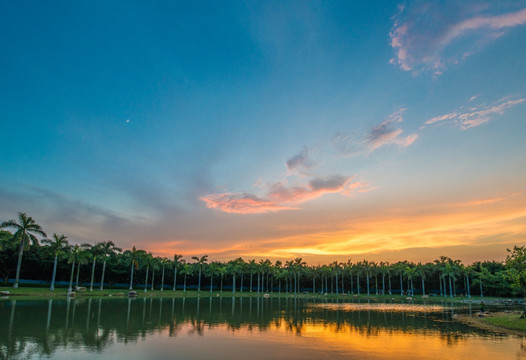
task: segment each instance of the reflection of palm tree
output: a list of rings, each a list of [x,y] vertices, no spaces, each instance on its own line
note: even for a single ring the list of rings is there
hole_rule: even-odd
[[[28,217],[25,213],[19,212],[18,215],[18,223],[14,220],[10,220],[0,223],[0,229],[7,228],[14,228],[16,231],[13,236],[16,242],[20,244],[17,265],[15,281],[13,288],[18,288],[19,284],[19,280],[22,258],[24,249],[31,243],[38,244],[38,238],[34,235],[39,235],[45,237],[47,237],[46,233],[42,230],[41,226],[34,221],[32,217]]]
[[[205,255],[200,258],[198,257],[193,257],[191,258],[197,261],[196,265],[197,263],[199,271],[198,280],[198,290],[200,293],[201,289],[201,280],[202,268],[205,263],[206,265],[207,259],[207,255]]]
[[[50,291],[54,291],[54,287],[56,276],[57,265],[58,257],[62,255],[66,252],[68,244],[67,237],[63,235],[57,235],[55,232],[52,239],[43,239],[43,243],[48,245],[51,251],[54,256],[54,263]]]
[[[106,264],[107,257],[112,255],[116,253],[116,252],[120,252],[123,250],[120,248],[116,247],[114,243],[111,241],[107,241],[105,242],[101,242],[99,243],[101,254],[102,255],[104,260],[103,263],[103,269],[101,279],[100,290],[102,291],[103,289]]]

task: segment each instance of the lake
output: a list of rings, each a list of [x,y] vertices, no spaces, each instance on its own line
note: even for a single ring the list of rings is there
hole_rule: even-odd
[[[0,359],[37,359],[42,358],[65,359],[324,359],[472,359],[482,360],[526,359],[526,344],[521,337],[502,334],[482,330],[452,321],[455,312],[469,312],[468,308],[456,308],[439,305],[393,303],[385,304],[322,299],[284,298],[234,298],[230,297],[106,299],[84,297],[76,299],[27,300],[10,298],[0,300]]]

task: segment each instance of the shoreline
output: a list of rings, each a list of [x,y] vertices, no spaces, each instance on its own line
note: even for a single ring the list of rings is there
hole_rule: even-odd
[[[522,312],[520,311],[505,312],[499,311],[497,312],[493,312],[481,317],[477,315],[459,314],[455,314],[453,317],[454,320],[462,323],[468,325],[481,329],[508,335],[526,336],[526,319],[519,319]],[[515,324],[522,325],[523,329],[511,326],[508,326],[492,323],[492,320],[500,321],[501,320],[511,320],[510,324]]]

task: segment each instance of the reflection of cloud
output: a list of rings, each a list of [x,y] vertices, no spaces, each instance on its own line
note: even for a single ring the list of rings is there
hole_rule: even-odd
[[[368,186],[358,182],[352,183],[352,178],[335,175],[327,177],[317,177],[311,180],[307,184],[296,186],[287,186],[287,184],[282,182],[277,182],[270,185],[266,196],[262,198],[252,194],[242,193],[225,193],[209,194],[201,197],[208,208],[216,208],[227,213],[248,214],[264,213],[296,209],[295,205],[310,200],[318,198],[326,194],[332,193],[349,194],[354,190],[359,190]]]
[[[457,64],[469,56],[479,51],[488,44],[504,34],[507,29],[526,24],[526,9],[521,9],[511,12],[497,15],[492,7],[475,7],[466,2],[416,2],[412,6],[400,8],[399,12],[395,17],[395,23],[390,34],[392,47],[395,51],[395,56],[390,62],[396,64],[403,70],[418,73],[424,71],[430,71],[438,75],[450,64]]]
[[[452,122],[455,126],[459,127],[463,130],[481,125],[490,121],[491,117],[496,114],[503,114],[505,110],[526,101],[526,98],[511,100],[504,98],[491,105],[480,105],[476,107],[470,107],[468,111],[460,109],[458,111],[434,117],[426,121],[424,125],[429,125],[446,121]]]

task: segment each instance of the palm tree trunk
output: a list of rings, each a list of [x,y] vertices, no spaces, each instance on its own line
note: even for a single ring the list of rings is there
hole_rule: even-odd
[[[378,295],[378,279],[376,274],[375,277],[375,294]]]
[[[258,272],[258,278],[257,291],[258,295],[260,292],[260,281],[261,273]]]
[[[335,276],[335,281],[336,285],[335,283],[336,287],[335,285],[336,295],[340,294],[339,293],[338,280],[338,273],[336,273]]]
[[[186,285],[187,275],[185,272],[184,279],[184,283],[183,292],[186,292]]]
[[[468,299],[469,298],[471,298],[470,289],[470,282],[469,275],[466,275],[467,292]]]
[[[449,282],[450,294],[450,298],[454,297],[453,296],[452,284],[451,280],[451,276],[449,276]]]
[[[391,276],[390,272],[388,277],[389,291],[389,295],[392,295],[392,285],[391,280]]]
[[[385,273],[382,273],[382,295],[385,295]]]
[[[201,290],[201,264],[199,267],[198,285],[198,292],[202,291]]]
[[[402,272],[400,272],[400,293],[402,297],[403,295],[403,283]]]
[[[213,274],[211,274],[210,281],[210,292],[212,295],[213,289],[212,291],[213,287]]]
[[[235,294],[236,282],[236,275],[234,271],[233,276],[233,280],[232,293]]]
[[[315,276],[313,276],[313,294],[315,294]]]
[[[91,276],[90,287],[90,292],[94,291],[93,290],[94,277],[96,261],[96,257],[94,257],[93,260]]]
[[[149,265],[147,265],[147,269],[146,274],[145,283],[144,292],[147,292],[148,284],[148,277],[149,269]]]
[[[163,265],[162,272],[161,287],[160,291],[163,291],[164,289],[164,280],[165,268]]]
[[[422,284],[422,294],[424,297],[425,293],[425,284],[423,276],[421,280]]]
[[[482,279],[480,276],[479,280],[480,290],[480,297],[483,298],[483,288],[482,283]]]
[[[243,276],[244,278],[243,274],[244,275],[242,271],[241,276],[240,291],[241,292],[243,292]]]
[[[152,276],[151,291],[155,290],[154,289],[154,279],[155,269],[156,268],[152,267]]]
[[[54,264],[52,278],[51,284],[50,291],[54,291],[54,287],[56,275],[57,264],[58,256],[56,255],[54,260]]]
[[[22,257],[23,256],[24,244],[25,241],[21,241],[21,242],[18,255],[17,265],[15,281],[13,288],[18,288],[19,284],[19,279],[21,267]]]
[[[221,275],[220,289],[220,293],[224,292],[222,291],[223,283],[223,275]]]
[[[358,272],[356,276],[357,286],[357,295],[360,295],[360,285],[359,280],[359,276]]]
[[[252,292],[253,280],[253,270],[251,270],[250,275],[250,292]]]
[[[177,273],[177,269],[175,266],[174,273],[174,280],[173,287],[173,291],[176,291],[176,281]]]
[[[100,290],[101,291],[103,290],[104,280],[105,273],[106,261],[106,257],[104,258],[103,267],[102,275],[101,279]]]
[[[133,288],[133,281],[134,269],[134,265],[132,261],[131,268],[130,283],[129,288],[130,292]]]
[[[68,293],[72,292],[72,288],[74,273],[75,265],[75,261],[73,261],[72,264],[70,279],[70,281],[68,289]]]
[[[79,282],[79,276],[81,264],[79,263],[78,262],[77,267],[76,283],[75,285],[78,286]]]
[[[370,293],[370,289],[369,278],[369,273],[366,274],[367,284],[367,294],[369,297]]]
[[[444,296],[443,295],[442,279],[440,278],[440,274],[439,276],[439,280],[440,292],[440,296]]]

